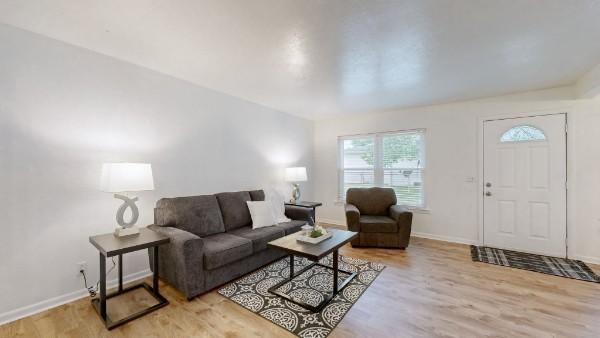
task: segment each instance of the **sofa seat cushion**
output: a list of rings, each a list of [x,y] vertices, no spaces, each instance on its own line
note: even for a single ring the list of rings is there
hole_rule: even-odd
[[[203,195],[199,196],[168,198],[160,199],[157,203],[157,207],[155,210],[155,224],[162,226],[172,226],[192,233],[201,237],[225,232],[225,228],[217,199],[214,195]]]
[[[386,216],[382,216],[362,215],[359,220],[360,224],[360,228],[361,232],[370,233],[389,233],[398,232],[398,226],[394,219]]]
[[[233,235],[245,238],[252,241],[253,252],[256,253],[261,251],[267,249],[267,243],[278,238],[285,236],[285,230],[277,226],[264,227],[260,228],[254,229],[248,226],[230,231],[227,233]]]
[[[308,223],[305,221],[296,220],[292,220],[292,221],[280,223],[276,226],[285,230],[285,234],[287,235],[300,231],[302,226]]]
[[[252,241],[248,239],[230,234],[224,233],[208,236],[203,238],[204,246],[204,262],[205,268],[209,270],[217,268],[249,256],[253,254],[252,247]]]
[[[242,191],[240,192],[228,192],[216,194],[224,222],[225,231],[228,231],[252,224],[251,216],[246,202],[251,200],[251,194],[247,191]]]

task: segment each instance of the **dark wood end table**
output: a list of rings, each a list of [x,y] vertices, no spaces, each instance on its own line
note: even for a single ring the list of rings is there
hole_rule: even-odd
[[[293,202],[289,201],[284,203],[287,206],[292,206],[306,208],[311,209],[311,214],[313,223],[316,222],[316,209],[318,206],[322,206],[322,203],[318,202],[300,201]]]
[[[288,253],[290,261],[290,273],[289,278],[269,288],[269,292],[314,312],[318,312],[324,308],[340,291],[344,289],[357,274],[357,272],[345,271],[338,268],[338,260],[339,258],[338,249],[358,236],[357,232],[333,229],[326,229],[334,236],[317,244],[304,243],[296,241],[297,233],[282,237],[268,243],[269,247],[280,249]],[[323,300],[318,305],[314,306],[302,301],[295,300],[287,294],[277,290],[286,283],[290,282],[296,277],[315,266],[315,264],[333,271],[333,279],[332,292],[326,294]],[[296,273],[294,273],[294,255],[304,257],[314,262]],[[325,265],[319,263],[319,260],[332,252],[332,267]],[[350,275],[340,284],[338,284],[338,273],[340,272]]]
[[[97,312],[105,323],[105,327],[110,330],[163,307],[169,304],[168,300],[159,293],[158,270],[159,266],[158,255],[158,246],[169,242],[170,238],[146,228],[140,230],[140,234],[122,237],[116,237],[113,233],[94,236],[89,237],[90,243],[94,245],[99,251],[100,267],[100,283],[99,298],[92,299],[92,303]],[[123,289],[123,262],[122,255],[147,248],[153,248],[154,257],[153,264],[153,287],[144,282]],[[114,321],[107,315],[107,299],[112,298],[140,288],[145,288],[159,303],[146,309],[139,311],[124,318]],[[114,256],[118,256],[118,290],[107,296],[106,287],[106,259]]]

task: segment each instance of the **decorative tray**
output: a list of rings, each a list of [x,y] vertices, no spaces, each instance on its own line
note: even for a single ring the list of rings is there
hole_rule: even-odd
[[[331,233],[327,233],[323,235],[315,238],[301,234],[296,237],[296,240],[300,242],[313,244],[317,244],[327,239],[331,238],[333,234]]]

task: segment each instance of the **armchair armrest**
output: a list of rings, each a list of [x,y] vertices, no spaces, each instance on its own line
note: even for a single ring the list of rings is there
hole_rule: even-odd
[[[297,220],[306,221],[310,223],[315,220],[311,220],[312,216],[312,210],[308,208],[294,206],[290,206],[286,205],[285,208],[285,216],[293,220]]]
[[[389,209],[389,216],[396,221],[399,226],[410,225],[411,225],[412,221],[412,212],[410,212],[406,206],[396,205],[392,205]]]
[[[360,212],[358,208],[354,205],[352,204],[345,204],[345,212],[348,230],[358,232],[360,232]]]
[[[170,243],[165,245],[159,246],[159,276],[174,286],[185,294],[188,299],[204,291],[203,252],[204,244],[202,238],[189,232],[173,227],[164,227],[151,224],[148,228],[170,238]],[[153,267],[153,251],[149,249],[150,266]]]

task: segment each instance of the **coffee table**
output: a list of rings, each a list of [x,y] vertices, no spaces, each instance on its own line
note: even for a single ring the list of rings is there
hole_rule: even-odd
[[[328,232],[332,233],[332,237],[317,244],[303,243],[295,240],[299,233],[292,234],[275,240],[268,243],[269,247],[280,249],[288,253],[290,261],[290,273],[289,278],[269,288],[269,292],[314,312],[318,312],[332,300],[357,274],[356,272],[345,271],[338,268],[338,249],[358,236],[357,232],[333,229],[327,229]],[[296,300],[283,292],[276,290],[282,286],[316,265],[333,270],[333,279],[332,292],[326,294],[323,300],[316,306],[307,303],[300,300]],[[298,272],[294,275],[294,255],[304,257],[314,262]],[[319,260],[333,252],[332,263],[332,267],[320,264]],[[342,283],[338,285],[338,273],[341,272],[349,275]]]

